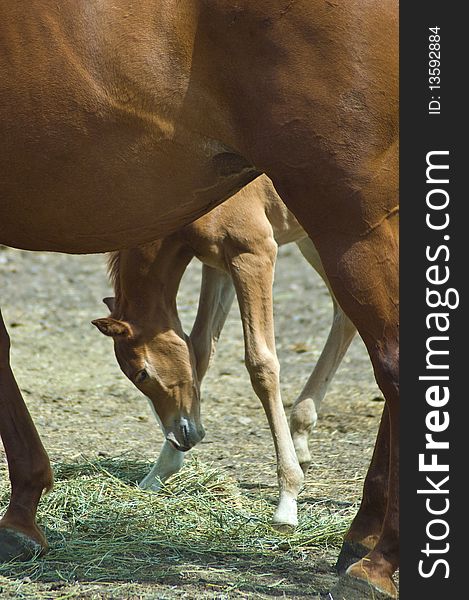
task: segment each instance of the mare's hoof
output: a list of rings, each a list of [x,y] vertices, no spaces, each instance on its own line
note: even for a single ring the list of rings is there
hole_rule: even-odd
[[[388,592],[377,587],[370,582],[360,578],[345,574],[340,577],[338,582],[330,592],[327,598],[334,600],[388,600],[397,598],[397,591],[391,580],[392,589],[390,586]]]
[[[351,565],[357,562],[367,555],[370,550],[371,549],[358,542],[353,542],[344,540],[335,567],[338,574],[340,575],[344,574]]]
[[[45,548],[39,543],[25,534],[15,530],[1,527],[0,530],[0,564],[14,560],[21,561],[31,560],[30,559],[44,552]]]

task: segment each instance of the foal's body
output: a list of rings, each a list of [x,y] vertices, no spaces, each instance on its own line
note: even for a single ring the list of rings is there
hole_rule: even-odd
[[[399,499],[398,278],[398,9],[396,0],[348,0],[338,3],[315,0],[187,0],[112,0],[15,2],[0,0],[0,176],[0,243],[27,249],[81,253],[104,252],[137,246],[176,231],[231,196],[260,174],[265,172],[315,244],[336,297],[363,337],[386,403],[360,509],[343,545],[351,577],[370,583],[395,598],[397,592],[391,578],[399,563]],[[8,560],[29,547],[47,548],[46,541],[35,520],[39,498],[53,484],[49,461],[23,400],[10,367],[9,335],[0,319],[0,432],[7,456],[12,489],[9,507],[0,522],[0,560]],[[197,419],[187,426],[196,432],[201,427]]]
[[[317,413],[330,381],[355,333],[355,328],[333,298],[334,318],[329,339],[314,371],[293,408],[291,424],[294,446],[290,435],[280,395],[279,368],[275,347],[272,288],[277,246],[296,241],[307,259],[328,285],[321,262],[312,242],[281,200],[267,177],[262,176],[245,187],[232,198],[177,233],[147,247],[122,251],[111,258],[111,269],[116,286],[116,299],[106,299],[112,310],[111,318],[93,321],[104,333],[114,336],[117,356],[123,370],[135,381],[133,374],[140,369],[126,357],[139,356],[148,376],[139,386],[150,398],[167,438],[155,466],[141,484],[144,488],[158,489],[162,482],[181,467],[183,460],[184,433],[188,416],[184,410],[183,394],[199,390],[236,291],[243,325],[245,344],[245,361],[255,391],[263,404],[272,432],[277,457],[280,498],[273,522],[280,528],[297,525],[296,499],[303,479],[295,453],[304,472],[309,465],[308,435],[316,421]],[[203,263],[202,283],[197,316],[189,340],[184,335],[177,315],[176,292],[183,272],[192,256],[197,256]],[[168,336],[181,339],[181,343],[168,343]],[[164,379],[167,372],[172,381]]]

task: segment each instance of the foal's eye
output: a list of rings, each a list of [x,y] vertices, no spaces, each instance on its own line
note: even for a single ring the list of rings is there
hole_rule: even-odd
[[[140,370],[135,377],[135,383],[142,383],[148,379],[150,377],[149,376],[146,370]]]

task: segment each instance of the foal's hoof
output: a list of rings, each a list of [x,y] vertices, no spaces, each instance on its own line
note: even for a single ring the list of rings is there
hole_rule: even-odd
[[[272,527],[282,533],[290,533],[298,526],[297,505],[296,500],[285,495],[280,501],[274,514],[272,521]]]
[[[297,526],[292,524],[286,523],[282,523],[273,521],[272,523],[272,527],[277,531],[283,534],[289,534],[293,533],[296,527]]]
[[[160,478],[158,477],[148,475],[143,479],[142,479],[138,485],[140,489],[149,491],[158,492],[162,489],[162,483]]]
[[[330,591],[327,599],[340,600],[388,600],[397,598],[397,591],[392,581],[390,581],[392,588],[389,585],[389,592],[381,589],[369,581],[346,574],[340,577],[338,582]]]
[[[0,564],[14,560],[21,561],[31,560],[30,559],[41,554],[46,550],[40,543],[20,532],[15,530],[1,527],[0,530]]]
[[[341,548],[335,567],[339,575],[344,574],[351,565],[357,562],[367,555],[370,550],[371,549],[358,542],[344,541]]]

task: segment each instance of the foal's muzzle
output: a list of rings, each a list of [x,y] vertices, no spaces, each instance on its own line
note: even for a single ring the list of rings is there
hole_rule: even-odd
[[[192,422],[185,418],[181,418],[166,434],[166,438],[177,451],[185,452],[189,450],[203,439],[206,434],[202,425],[197,426]]]

